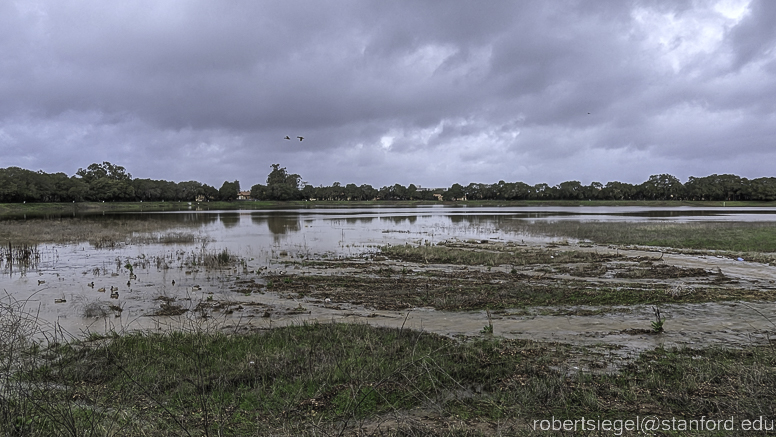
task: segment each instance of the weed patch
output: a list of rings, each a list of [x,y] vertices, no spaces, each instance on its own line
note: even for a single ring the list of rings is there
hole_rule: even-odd
[[[81,435],[97,425],[122,430],[122,435],[259,435],[293,429],[302,436],[318,432],[355,434],[361,425],[420,408],[446,428],[452,418],[464,419],[466,424],[490,423],[512,424],[515,436],[532,418],[551,416],[564,419],[585,416],[612,418],[640,414],[663,416],[752,418],[776,413],[776,351],[770,347],[751,347],[735,351],[716,349],[658,349],[643,354],[617,374],[568,373],[564,369],[573,355],[569,346],[490,338],[460,342],[445,337],[397,329],[374,328],[366,325],[307,324],[241,335],[227,335],[213,331],[120,335],[38,349],[36,366],[19,375],[26,390],[19,399],[35,395],[36,402],[14,412],[22,422],[11,420],[0,424],[3,433],[20,425],[28,435],[72,435]],[[422,426],[411,422],[399,422],[396,427]],[[477,429],[465,424],[468,436]],[[385,429],[382,435],[399,435]]]

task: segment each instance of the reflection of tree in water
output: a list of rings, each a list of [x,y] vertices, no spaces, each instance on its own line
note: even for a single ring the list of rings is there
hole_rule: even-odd
[[[251,216],[251,220],[254,225],[259,225],[263,224],[267,222],[267,218],[266,213],[254,212],[250,214]]]
[[[374,217],[362,217],[360,218],[348,218],[346,219],[346,223],[351,225],[360,224],[370,224],[374,219]]]
[[[219,217],[225,228],[232,228],[236,226],[240,223],[240,213],[219,213]]]
[[[215,214],[191,213],[184,213],[180,214],[165,214],[168,216],[175,218],[176,221],[182,222],[188,224],[197,224],[206,225],[214,223],[218,220],[218,216]],[[161,215],[159,216],[163,217],[166,215]]]
[[[219,219],[217,214],[204,213],[200,212],[178,212],[174,213],[150,212],[141,212],[139,213],[133,213],[107,214],[101,213],[81,214],[77,216],[84,220],[98,222],[106,224],[118,224],[129,221],[144,222],[172,228],[178,225],[193,226],[212,224]],[[63,218],[63,215],[48,217],[49,218]]]
[[[395,225],[399,225],[403,223],[407,222],[410,224],[414,224],[417,220],[417,216],[394,216],[390,217],[385,217],[381,218],[381,220],[388,221],[392,222]]]
[[[481,227],[485,226],[489,227],[498,226],[502,220],[502,216],[494,215],[451,215],[448,216],[452,223],[457,224],[466,224]]]
[[[269,215],[267,218],[267,224],[270,231],[275,235],[282,235],[291,232],[297,232],[301,229],[298,216],[276,215]]]

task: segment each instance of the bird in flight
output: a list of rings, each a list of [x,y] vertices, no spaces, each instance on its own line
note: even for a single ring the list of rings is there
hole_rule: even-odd
[[[290,140],[291,138],[289,136],[285,136],[284,140],[285,139],[286,140]]]
[[[305,138],[301,136],[296,137],[298,138],[300,142]]]

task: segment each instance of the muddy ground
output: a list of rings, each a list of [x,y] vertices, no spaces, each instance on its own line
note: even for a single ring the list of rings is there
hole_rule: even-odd
[[[771,342],[776,336],[776,297],[776,266],[740,261],[711,254],[689,255],[676,252],[570,244],[534,245],[455,240],[432,250],[407,246],[349,260],[287,260],[281,268],[261,271],[259,281],[235,281],[230,287],[237,292],[262,292],[297,302],[309,311],[308,320],[347,319],[433,331],[460,337],[486,335],[491,325],[494,335],[598,347],[603,355],[594,363],[580,364],[592,368],[613,368],[618,360],[657,346],[738,346]],[[455,262],[470,262],[472,258],[463,251],[497,256],[480,265],[462,265]],[[659,308],[664,330],[658,333],[652,328]],[[268,318],[274,317],[270,307],[263,314]],[[277,315],[282,318],[288,311],[287,307]],[[437,262],[441,257],[451,262]]]
[[[451,240],[435,245],[388,246],[349,258],[334,258],[277,251],[271,260],[244,259],[226,268],[192,267],[186,255],[176,252],[156,263],[136,257],[134,271],[125,269],[125,259],[69,277],[52,271],[20,276],[13,286],[30,290],[29,304],[41,323],[73,335],[108,331],[185,329],[203,321],[217,322],[227,330],[256,330],[291,324],[342,321],[421,330],[464,339],[489,335],[572,344],[600,354],[581,354],[578,368],[613,370],[630,357],[658,346],[729,347],[769,343],[776,335],[776,266],[763,263],[740,261],[711,252],[684,253],[668,250],[598,246],[587,243],[505,242],[486,240]],[[654,331],[655,309],[660,309],[663,332]]]

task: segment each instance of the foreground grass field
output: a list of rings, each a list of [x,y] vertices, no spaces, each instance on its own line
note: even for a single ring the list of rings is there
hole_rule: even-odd
[[[532,421],[550,418],[573,419],[584,416],[605,419],[626,419],[640,414],[664,417],[753,419],[776,415],[776,350],[772,347],[746,347],[740,350],[657,350],[643,354],[616,374],[581,373],[573,370],[573,357],[580,354],[569,346],[499,339],[487,337],[460,341],[416,331],[375,328],[367,325],[313,324],[242,334],[226,334],[206,329],[163,334],[133,334],[25,349],[15,348],[16,357],[3,356],[2,402],[0,406],[0,433],[11,436],[90,435],[162,436],[179,435],[353,435],[360,432],[373,435],[532,435]],[[20,366],[20,371],[11,372],[11,366]],[[603,367],[606,356],[598,357]]]

